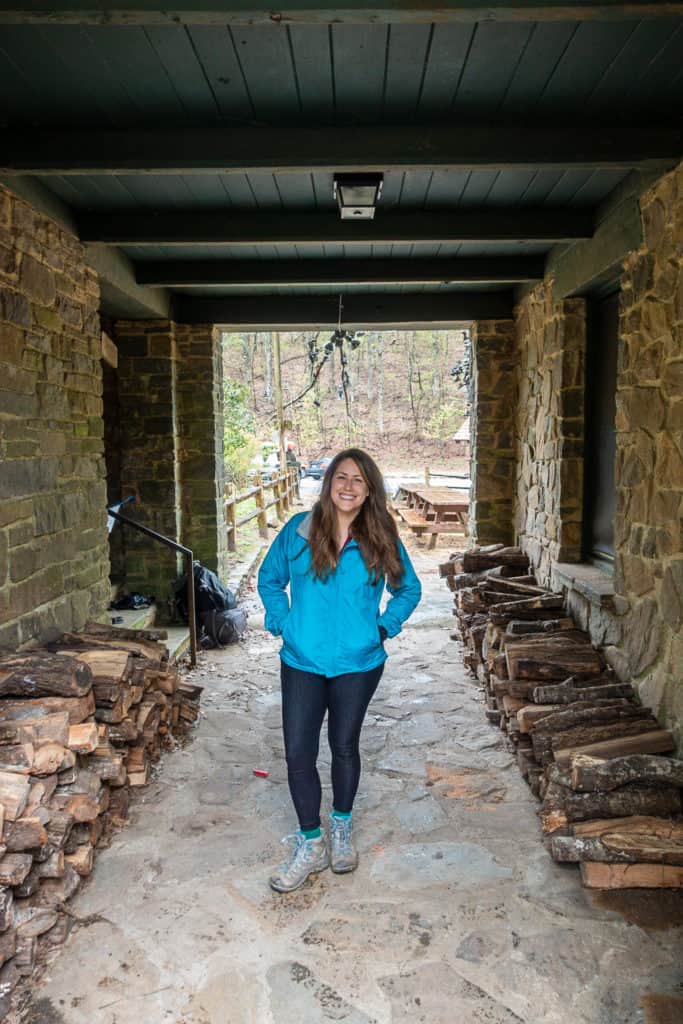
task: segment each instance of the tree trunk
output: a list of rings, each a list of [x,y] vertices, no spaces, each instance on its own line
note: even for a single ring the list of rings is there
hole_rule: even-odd
[[[384,423],[383,408],[384,396],[383,361],[382,356],[383,352],[382,347],[382,336],[380,332],[377,336],[376,355],[377,404],[377,428],[380,435],[384,435]]]

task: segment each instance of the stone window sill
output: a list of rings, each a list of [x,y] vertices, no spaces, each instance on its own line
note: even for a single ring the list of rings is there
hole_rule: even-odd
[[[599,607],[620,615],[625,613],[629,604],[615,594],[613,577],[595,566],[588,563],[556,563],[553,567],[553,577],[556,584],[579,592],[593,604]]]

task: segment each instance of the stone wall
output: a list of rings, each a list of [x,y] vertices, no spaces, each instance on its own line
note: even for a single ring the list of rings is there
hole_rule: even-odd
[[[683,382],[683,167],[677,168],[641,197],[643,245],[626,258],[621,279],[616,428],[616,465],[615,565],[613,577],[581,563],[583,416],[585,312],[583,299],[552,300],[552,281],[547,279],[522,301],[515,312],[519,353],[519,396],[516,425],[517,465],[515,532],[543,583],[565,588],[568,609],[606,652],[618,675],[635,683],[643,701],[677,732],[683,754]]]
[[[218,333],[210,325],[182,326],[169,321],[116,321],[112,329],[119,353],[120,463],[120,497],[135,496],[136,501],[122,511],[138,522],[192,549],[194,556],[216,572],[225,574],[227,567],[227,536],[224,526],[223,501],[224,481],[223,458],[222,365]],[[155,595],[160,619],[165,615],[172,579],[185,569],[177,554],[130,528],[123,527],[125,589]]]
[[[99,290],[96,275],[85,265],[83,248],[73,236],[0,186],[0,647],[15,648],[36,638],[49,639],[68,629],[81,627],[87,618],[100,615],[107,607],[109,593],[103,453],[101,347],[98,310]]]
[[[174,323],[164,320],[117,321],[113,330],[118,351],[118,399],[120,415],[120,498],[135,497],[135,503],[124,508],[122,512],[139,523],[175,541],[180,538],[180,499],[178,449],[177,374],[177,349]],[[121,532],[126,590],[156,597],[160,619],[164,619],[171,592],[169,587],[181,568],[176,552],[119,523],[114,529]]]
[[[220,332],[209,325],[177,326],[176,333],[181,371],[178,382],[180,468],[182,495],[182,542],[192,549],[196,557],[220,575],[227,573],[227,533],[223,527],[225,482],[223,404],[223,368]]]
[[[519,355],[518,405],[515,428],[517,455],[515,517],[515,531],[518,541],[528,553],[540,580],[546,585],[550,583],[552,565],[559,561],[577,562],[581,556],[581,529],[583,490],[585,303],[580,298],[553,302],[550,281],[538,285],[516,308],[516,326]]]
[[[615,667],[638,681],[640,696],[670,724],[676,723],[683,745],[683,242],[683,164],[641,197],[644,244],[627,258],[621,283],[620,334],[617,392],[617,433],[615,546],[615,590],[631,605],[624,621],[624,642],[614,653]]]
[[[515,460],[514,433],[514,417],[516,402],[516,376],[517,356],[513,321],[479,321],[472,325],[472,393],[470,431],[471,440],[470,463],[471,488],[470,497],[470,538],[473,543],[483,545],[500,542],[512,544]]]

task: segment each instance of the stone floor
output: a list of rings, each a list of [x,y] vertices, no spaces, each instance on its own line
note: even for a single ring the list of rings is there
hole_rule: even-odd
[[[136,807],[130,824],[100,856],[93,876],[73,905],[77,926],[38,989],[28,1019],[33,1024],[363,1024],[633,1024],[675,1020],[683,990],[683,929],[631,923],[584,892],[575,867],[554,865],[540,842],[535,802],[517,772],[499,732],[485,722],[478,689],[462,668],[458,645],[449,639],[451,595],[435,573],[439,552],[415,552],[426,597],[401,637],[391,642],[389,663],[363,733],[364,771],[355,817],[361,860],[357,873],[338,877],[327,871],[291,895],[276,895],[267,886],[269,871],[281,858],[280,836],[293,830],[280,730],[277,644],[255,623],[243,645],[204,655],[193,677],[206,687],[203,716],[193,742],[168,757]],[[268,778],[254,777],[254,768],[269,770]]]

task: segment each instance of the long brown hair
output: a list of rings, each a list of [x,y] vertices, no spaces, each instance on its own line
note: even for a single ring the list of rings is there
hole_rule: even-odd
[[[383,574],[393,586],[398,586],[403,576],[403,568],[398,549],[398,531],[394,520],[388,510],[382,475],[374,460],[365,452],[356,448],[349,448],[336,455],[325,473],[319,500],[313,508],[309,539],[312,567],[317,577],[325,580],[336,567],[339,560],[336,535],[336,509],[331,498],[332,481],[341,462],[349,458],[356,464],[369,492],[351,527],[351,532],[358,545],[368,571],[370,582],[376,583]]]

